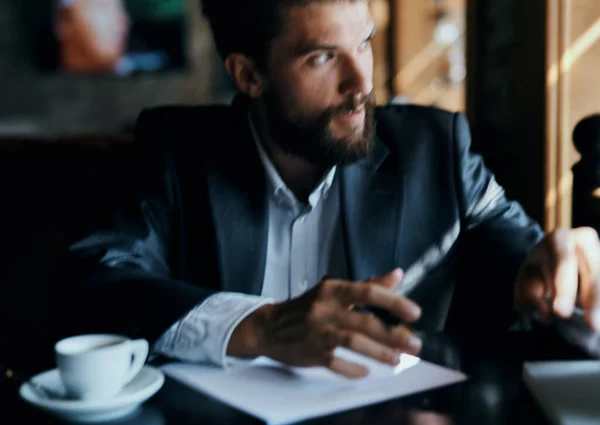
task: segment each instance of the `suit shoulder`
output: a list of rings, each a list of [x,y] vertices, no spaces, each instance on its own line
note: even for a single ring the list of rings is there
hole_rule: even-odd
[[[149,106],[140,112],[135,123],[133,134],[133,150],[141,163],[146,163],[145,168],[162,168],[165,158],[179,158],[187,154],[187,150],[193,147],[198,148],[198,144],[186,142],[190,140],[200,140],[213,134],[218,134],[229,120],[231,107],[227,105],[174,105]]]
[[[404,144],[423,143],[427,141],[446,144],[453,139],[457,117],[463,114],[431,106],[425,106],[410,104],[390,104],[376,108],[377,132],[379,137],[383,139],[389,144]]]
[[[188,105],[174,104],[172,105],[161,105],[144,108],[139,114],[137,120],[137,125],[144,124],[154,126],[167,123],[180,125],[193,124],[197,125],[204,122],[209,123],[220,117],[225,118],[229,115],[231,105],[220,104],[198,105]]]
[[[377,135],[392,151],[415,152],[424,148],[436,150],[443,154],[451,150],[457,123],[457,117],[462,114],[431,106],[425,106],[409,104],[396,105],[392,104],[377,108],[376,116],[377,122]]]
[[[377,107],[377,117],[379,121],[396,120],[400,119],[413,122],[431,123],[437,121],[441,123],[448,122],[452,122],[456,113],[452,111],[432,106],[419,105],[415,104],[390,104]]]

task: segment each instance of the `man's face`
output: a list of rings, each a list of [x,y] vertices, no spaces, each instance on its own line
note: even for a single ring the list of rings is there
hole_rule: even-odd
[[[70,2],[62,23],[63,27],[63,43],[78,47],[77,52],[79,61],[86,61],[90,67],[95,67],[101,68],[108,65],[112,66],[119,59],[126,47],[129,22],[122,0],[75,0]]]
[[[267,68],[267,87],[262,97],[262,101],[273,140],[288,153],[301,157],[312,163],[323,165],[346,164],[364,157],[373,145],[373,117],[374,101],[372,95],[373,56],[370,41],[375,31],[375,26],[371,18],[367,1],[342,1],[310,4],[306,6],[294,6],[284,13],[282,34],[273,41]]]

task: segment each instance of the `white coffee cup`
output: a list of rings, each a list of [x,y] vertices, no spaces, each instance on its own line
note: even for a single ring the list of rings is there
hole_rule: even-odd
[[[71,337],[58,341],[55,345],[55,353],[58,370],[68,397],[85,400],[104,399],[115,396],[140,372],[146,361],[149,350],[149,343],[144,339],[132,340],[124,336],[107,334],[91,334]]]

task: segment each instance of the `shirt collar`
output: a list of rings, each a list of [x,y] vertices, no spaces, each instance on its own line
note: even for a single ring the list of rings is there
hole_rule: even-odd
[[[299,203],[291,190],[287,186],[279,174],[262,144],[250,113],[248,113],[248,118],[254,142],[256,146],[267,175],[269,185],[272,195],[277,197],[284,196],[294,203]],[[309,196],[308,200],[311,207],[314,207],[320,200],[326,196],[333,183],[337,167],[333,166],[328,172]]]

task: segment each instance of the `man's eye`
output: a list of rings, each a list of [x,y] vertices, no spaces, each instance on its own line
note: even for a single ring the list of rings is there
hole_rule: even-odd
[[[322,54],[321,54],[312,58],[311,62],[314,64],[324,64],[333,58],[333,55],[330,53],[324,53]]]

